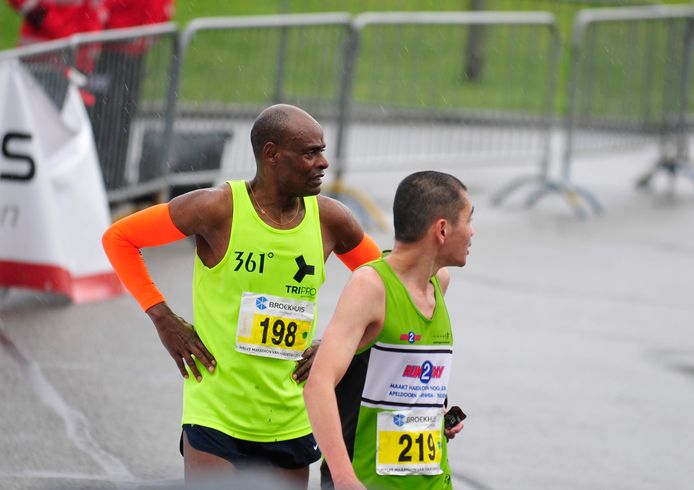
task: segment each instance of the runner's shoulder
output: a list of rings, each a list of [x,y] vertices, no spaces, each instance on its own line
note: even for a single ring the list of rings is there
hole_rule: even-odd
[[[232,211],[232,204],[231,191],[228,185],[225,183],[218,186],[194,190],[172,199],[170,203],[170,208],[173,215],[185,217],[186,221],[191,220],[208,223],[219,223],[229,219]]]
[[[343,253],[357,246],[363,237],[364,233],[360,223],[350,209],[343,203],[335,199],[325,196],[318,195],[318,202],[321,224],[324,230],[330,234],[335,244],[335,251],[338,253]]]
[[[321,195],[318,195],[317,198],[321,221],[330,225],[341,225],[355,223],[357,222],[356,218],[350,209],[340,201],[333,198]]]

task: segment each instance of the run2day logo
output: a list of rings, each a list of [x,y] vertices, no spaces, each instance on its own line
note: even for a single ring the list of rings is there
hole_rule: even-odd
[[[422,384],[428,384],[432,378],[434,379],[438,379],[442,376],[445,366],[435,366],[428,360],[419,365],[406,365],[403,372],[402,376],[408,378],[418,378]]]

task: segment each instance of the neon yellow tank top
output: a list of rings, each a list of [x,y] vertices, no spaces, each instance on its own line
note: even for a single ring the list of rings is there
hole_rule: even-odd
[[[303,399],[303,387],[296,384],[291,377],[302,352],[309,347],[314,333],[317,292],[324,279],[324,260],[317,197],[304,197],[305,216],[295,228],[284,230],[275,229],[262,221],[253,208],[244,181],[230,181],[233,201],[233,216],[229,246],[222,261],[212,268],[206,267],[196,254],[193,279],[194,324],[198,335],[217,361],[215,372],[211,374],[198,364],[204,379],[199,383],[192,377],[185,381],[182,423],[204,425],[240,439],[261,442],[288,440],[309,434],[311,430]]]
[[[433,489],[448,490],[452,488],[443,418],[452,361],[453,336],[449,317],[437,276],[432,277],[436,303],[432,318],[425,317],[415,305],[408,291],[386,260],[380,259],[366,265],[375,269],[384,283],[386,295],[386,314],[382,331],[370,347],[355,432],[352,463],[358,478],[367,488],[375,490],[396,489]]]

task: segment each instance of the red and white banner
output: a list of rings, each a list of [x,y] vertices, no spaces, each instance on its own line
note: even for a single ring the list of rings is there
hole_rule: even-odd
[[[70,85],[62,110],[57,109],[34,78],[15,60],[0,62],[0,287],[23,287],[67,295],[76,303],[100,300],[121,293],[123,288],[102,250],[101,235],[110,223],[108,205],[88,116],[76,87]]]

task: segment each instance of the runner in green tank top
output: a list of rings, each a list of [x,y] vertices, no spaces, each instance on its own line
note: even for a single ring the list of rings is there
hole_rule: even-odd
[[[398,186],[394,202],[395,245],[390,254],[356,271],[342,293],[333,317],[328,326],[304,391],[304,396],[314,434],[329,468],[323,486],[341,489],[452,488],[446,445],[462,428],[462,423],[446,429],[443,422],[452,354],[453,336],[443,296],[450,281],[446,266],[465,266],[474,230],[471,223],[473,209],[463,183],[449,174],[425,170],[408,176]]]
[[[322,127],[307,113],[297,107],[279,104],[265,109],[256,119],[250,133],[257,169],[255,177],[249,182],[237,181],[184,194],[165,204],[154,206],[114,223],[104,235],[104,248],[119,277],[151,318],[162,342],[185,379],[181,445],[187,482],[253,463],[269,466],[283,478],[306,488],[309,465],[320,457],[305,411],[301,390],[316,351],[311,345],[314,330],[317,292],[324,278],[324,262],[333,251],[351,269],[380,256],[380,250],[347,208],[335,200],[318,195],[328,163],[323,154],[325,147]],[[194,321],[191,325],[172,311],[148,274],[139,248],[167,243],[194,235],[196,246],[193,289]]]

